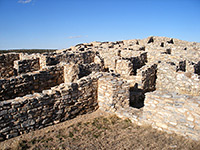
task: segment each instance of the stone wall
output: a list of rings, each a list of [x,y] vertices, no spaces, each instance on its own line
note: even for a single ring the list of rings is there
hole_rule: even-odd
[[[95,52],[89,50],[87,51],[83,51],[82,53],[82,51],[74,53],[75,52],[68,51],[60,53],[55,54],[43,55],[41,59],[42,63],[41,61],[42,66],[50,66],[59,64],[61,62],[67,63],[84,64],[88,64],[94,62]]]
[[[13,53],[0,55],[0,136],[0,140],[8,139],[29,131],[42,128],[51,125],[73,118],[79,115],[93,111],[97,109],[99,104],[100,109],[114,113],[121,117],[129,118],[131,121],[141,125],[148,124],[157,129],[169,132],[176,133],[199,140],[200,120],[199,106],[200,84],[199,58],[200,56],[200,43],[182,41],[177,39],[160,37],[151,37],[141,40],[138,39],[113,42],[96,42],[80,44],[73,46],[68,49],[59,50],[51,53],[35,54],[19,54]]]
[[[180,95],[174,92],[169,93],[166,91],[157,91],[146,93],[144,98],[142,91],[136,91],[137,87],[134,87],[136,92],[136,94],[129,93],[129,85],[122,79],[116,77],[108,74],[104,74],[104,76],[99,79],[98,84],[98,101],[100,109],[110,112],[114,113],[120,117],[125,118],[129,118],[133,122],[139,125],[150,125],[154,128],[171,133],[176,133],[183,136],[196,140],[200,140],[200,113],[199,109],[200,105],[200,99],[199,95],[197,96]],[[144,107],[139,109],[131,107],[132,100],[138,99],[143,97],[144,101]],[[137,96],[138,94],[138,98],[134,98]],[[131,99],[131,96],[135,97]]]
[[[142,77],[142,89],[144,92],[148,92],[156,90],[156,86],[157,72],[157,64],[148,64],[139,69],[137,75]]]
[[[77,64],[71,63],[67,63],[69,64],[65,64],[64,67],[64,76],[65,82],[64,80],[65,83],[76,82],[79,78],[78,73],[79,75],[79,65]]]
[[[115,72],[118,73],[123,76],[129,76],[134,74],[133,63],[129,60],[120,59],[116,60],[116,65]]]
[[[176,68],[177,69],[175,65],[173,65],[165,63],[161,63],[160,65],[159,63],[158,69],[156,85],[156,89],[164,91],[172,92],[176,92],[180,94],[199,95],[200,95],[200,88],[199,90],[200,85],[200,81],[198,75],[190,72],[180,72],[182,71],[176,72]]]
[[[89,75],[93,72],[101,72],[105,69],[102,66],[102,65],[94,63],[86,64],[82,64],[66,63],[68,64],[63,63],[64,65],[64,72],[65,82],[73,82],[81,78]]]
[[[14,61],[14,69],[16,70],[17,74],[25,73],[30,72],[36,71],[40,69],[40,67],[39,58],[35,58],[37,59],[30,59],[18,60]]]
[[[103,110],[107,111],[114,112],[120,107],[126,108],[129,107],[129,84],[127,84],[127,82],[122,79],[116,77],[109,74],[104,74],[104,76],[99,79],[98,82],[98,101],[99,107]]]
[[[19,60],[20,58],[20,54],[13,53],[9,53],[7,54],[1,54],[0,57],[0,78],[6,78],[10,77],[14,75],[14,68],[13,70],[14,62],[15,60]]]
[[[41,54],[39,57],[39,62],[40,60],[39,64],[40,62],[40,69],[41,69],[47,66],[47,60],[49,56],[47,55],[49,54]]]
[[[91,64],[80,64],[78,65],[79,69],[79,75],[78,73],[79,78],[86,76],[92,73],[93,72],[101,72],[105,69],[102,67],[102,65],[94,63],[89,63]]]
[[[190,97],[192,96],[182,95],[177,95],[174,93],[167,93],[165,94],[161,92],[157,91],[156,92],[150,93],[146,93],[145,106],[143,109],[143,116],[141,120],[141,122],[145,123],[150,124],[155,128],[172,133],[173,132],[174,132],[183,136],[187,136],[191,138],[196,140],[200,140],[200,109],[199,111],[200,103],[200,96]]]
[[[143,54],[142,52],[139,56],[135,57],[132,57],[131,60],[132,64],[133,62],[133,68],[136,76],[137,72],[137,69],[141,68],[143,66],[147,63],[147,53],[145,52]]]
[[[23,74],[16,77],[15,78],[13,77],[6,79],[1,79],[0,82],[0,101],[5,100],[11,99],[19,96],[19,97],[36,92],[41,92],[41,91],[64,82],[63,71],[63,66],[55,66],[51,67],[48,67],[43,70],[44,71],[39,71],[32,73]]]
[[[95,74],[91,74],[90,76],[83,78],[75,83],[64,83],[56,87],[54,87],[50,90],[45,90],[41,93],[35,93],[32,95],[27,95],[23,97],[19,97],[14,99],[0,102],[0,139],[3,140],[11,138],[19,135],[36,129],[40,129],[50,125],[56,124],[63,121],[74,118],[79,115],[91,112],[98,108],[97,97],[97,82],[98,78],[102,76],[102,74],[99,73]]]
[[[118,116],[122,118],[128,118],[133,122],[139,125],[150,125],[154,128],[170,133],[175,133],[187,137],[185,138],[190,138],[194,140],[200,140],[200,113],[199,109],[200,105],[200,97],[198,96],[177,95],[176,93],[167,93],[165,94],[161,91],[157,91],[153,92],[147,93],[145,95],[144,107],[139,109],[131,107],[123,107],[123,105],[120,107],[115,107],[115,101],[109,100],[106,95],[104,98],[105,100],[102,99],[99,103],[99,107],[105,111],[114,112]],[[127,98],[126,96],[122,96],[121,99]],[[119,91],[123,89],[118,89]]]
[[[108,49],[110,50],[105,49],[100,51],[100,56],[103,58],[104,62],[105,68],[109,68],[107,69],[112,72],[119,73],[122,75],[127,75],[125,76],[132,75],[136,75],[137,73],[137,69],[138,69],[145,65],[147,61],[147,54],[148,53],[144,52],[129,50],[117,50],[119,49],[113,50]]]

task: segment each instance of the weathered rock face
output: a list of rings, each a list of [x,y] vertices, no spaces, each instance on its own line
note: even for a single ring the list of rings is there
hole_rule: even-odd
[[[30,55],[13,53],[0,55],[0,139],[8,139],[30,131],[43,128],[75,117],[82,114],[94,111],[98,108],[117,114],[120,117],[128,118],[139,125],[148,124],[157,129],[169,132],[180,134],[196,140],[200,140],[200,114],[199,110],[200,104],[200,43],[182,41],[174,38],[156,37],[153,36],[142,40],[129,40],[113,42],[94,42],[81,44],[65,49],[59,50],[53,53],[35,54]]]

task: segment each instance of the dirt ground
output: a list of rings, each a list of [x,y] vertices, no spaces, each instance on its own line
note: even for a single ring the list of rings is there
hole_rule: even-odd
[[[20,136],[0,143],[0,149],[5,150],[22,150],[26,149],[37,150],[62,150],[60,149],[72,150],[128,150],[132,149],[137,150],[195,150],[200,150],[200,141],[193,141],[177,135],[175,134],[168,134],[164,132],[158,131],[154,129],[149,126],[138,126],[132,123],[127,119],[123,120],[114,115],[113,115],[97,110],[96,112],[89,114],[84,115],[68,121],[52,126],[26,134]]]

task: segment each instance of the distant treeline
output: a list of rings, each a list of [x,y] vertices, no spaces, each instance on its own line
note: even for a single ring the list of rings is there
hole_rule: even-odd
[[[7,50],[0,50],[0,54],[5,53],[15,52],[18,53],[29,53],[27,54],[37,53],[52,52],[58,50],[56,49],[11,49]]]

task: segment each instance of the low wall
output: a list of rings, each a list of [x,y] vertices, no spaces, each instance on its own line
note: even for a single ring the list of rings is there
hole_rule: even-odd
[[[196,74],[189,72],[180,72],[182,71],[176,72],[176,66],[164,63],[160,63],[162,64],[158,64],[158,70],[156,84],[156,89],[159,90],[165,91],[174,92],[181,94],[196,95],[200,95],[200,88],[199,90],[200,84],[200,80],[197,74]]]
[[[45,66],[50,66],[58,64],[61,62],[68,63],[82,64],[86,64],[94,62],[95,52],[91,51],[78,52],[74,53],[70,51],[66,51],[66,52],[56,54],[56,55],[51,54],[47,55],[42,55],[40,58],[40,60],[41,68]]]
[[[156,90],[156,86],[157,72],[157,64],[148,64],[139,69],[137,75],[140,76],[141,76],[142,80],[142,90],[145,92],[153,91]]]
[[[97,81],[103,74],[98,73],[96,74],[92,74],[87,77],[83,78],[75,83],[68,83],[62,84],[56,87],[54,87],[50,90],[46,90],[41,93],[35,93],[32,95],[28,95],[10,100],[6,101],[0,101],[0,139],[3,140],[11,138],[19,135],[36,129],[40,129],[50,125],[56,124],[63,121],[74,118],[79,115],[91,112],[98,108],[97,97]]]
[[[17,74],[25,73],[30,72],[36,71],[40,69],[40,67],[39,58],[35,58],[37,59],[30,59],[18,60],[14,61],[14,69],[16,70]]]
[[[20,97],[25,95],[27,94],[31,94],[35,92],[41,92],[41,91],[64,82],[64,76],[63,78],[64,73],[63,72],[63,66],[55,66],[53,67],[48,67],[43,70],[44,71],[39,71],[32,73],[23,74],[14,78],[15,77],[11,78],[5,79],[0,80],[0,101],[5,100],[12,99],[16,97]]]
[[[100,53],[100,55],[104,61],[105,68],[109,68],[110,71],[114,71],[122,74],[123,75],[136,75],[137,73],[137,69],[141,68],[143,66],[147,63],[147,52],[136,51],[128,50],[123,50],[109,49],[104,49],[99,51]]]
[[[19,60],[20,58],[20,54],[12,53],[7,53],[9,54],[4,54],[0,55],[0,78],[6,78],[10,77],[14,75],[14,68],[13,70],[14,62],[15,60]]]
[[[102,72],[104,69],[102,65],[101,64],[91,63],[89,64],[80,64],[78,65],[79,69],[79,75],[78,73],[79,78],[86,76],[93,72]]]
[[[137,72],[137,69],[141,68],[143,66],[147,63],[147,52],[143,52],[145,53],[142,53],[138,56],[136,57],[132,57],[131,60],[132,64],[133,62],[133,68],[136,76]]]
[[[188,136],[196,140],[200,140],[200,109],[199,111],[200,103],[200,96],[190,97],[192,96],[182,95],[176,95],[175,93],[167,94],[158,91],[150,93],[146,93],[145,106],[143,109],[143,114],[141,122],[150,124],[155,128],[157,128],[164,131],[170,132],[174,132],[183,136]]]
[[[200,140],[200,109],[199,111],[200,103],[200,96],[177,95],[176,93],[169,93],[161,91],[157,91],[146,93],[144,101],[144,107],[139,109],[130,107],[131,103],[130,102],[129,96],[136,96],[134,95],[130,95],[129,90],[129,86],[126,82],[121,79],[109,75],[105,75],[99,79],[98,84],[98,98],[99,108],[105,111],[108,111],[114,113],[118,116],[122,118],[129,118],[133,122],[139,125],[150,125],[154,128],[171,133],[176,133],[183,136],[191,138],[195,140]],[[143,95],[137,95],[141,97]]]
[[[103,77],[101,77],[98,81],[98,101],[99,107],[103,110],[107,111],[114,112],[120,107],[126,108],[129,107],[129,85],[126,81],[122,81],[124,80],[105,73]]]
[[[120,59],[116,60],[116,65],[115,72],[118,73],[123,76],[129,76],[134,74],[133,65],[130,60],[129,60]]]
[[[65,64],[64,67],[64,78],[65,82],[64,80],[65,83],[75,82],[80,78],[78,77],[79,71],[79,65],[77,64],[71,63],[67,63],[69,64]]]

